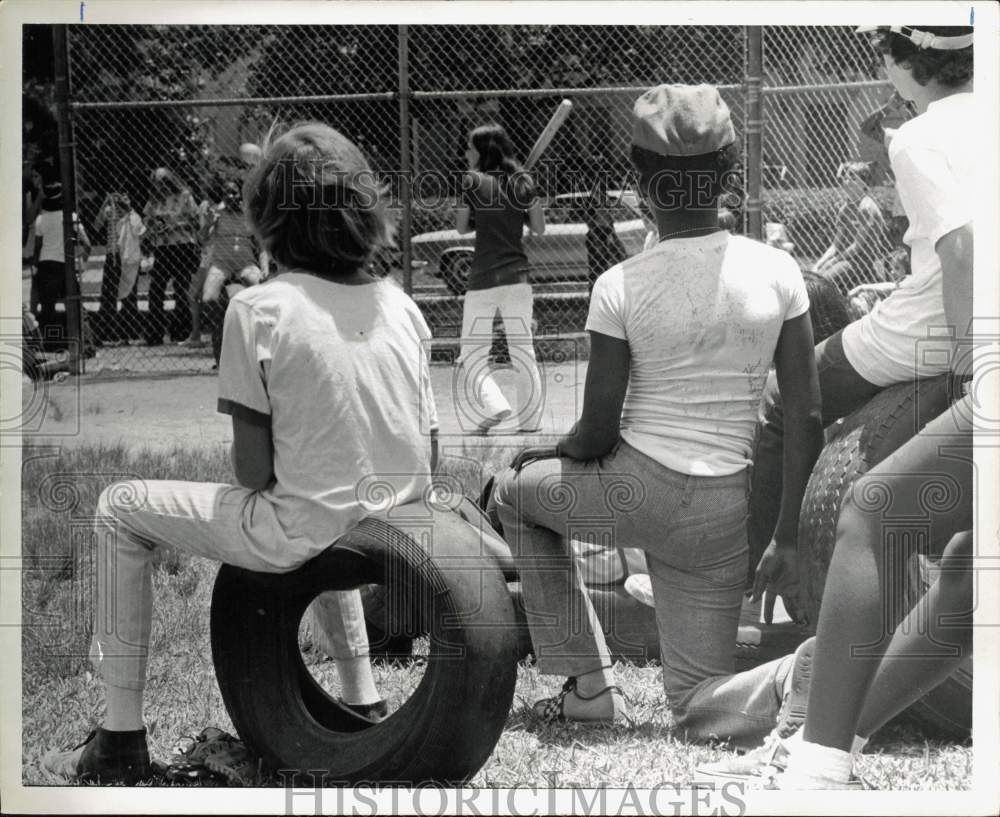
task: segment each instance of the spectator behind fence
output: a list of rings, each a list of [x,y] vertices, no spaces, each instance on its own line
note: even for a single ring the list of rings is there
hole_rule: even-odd
[[[816,263],[815,271],[832,280],[844,294],[858,284],[885,281],[884,260],[891,247],[888,225],[880,207],[870,194],[871,164],[862,162],[847,162],[838,169],[838,178],[849,200],[838,211],[833,242]]]
[[[588,268],[588,290],[592,292],[594,284],[600,274],[626,259],[627,254],[624,246],[616,231],[607,192],[603,190],[599,193],[585,195],[582,202],[582,215],[587,228],[585,240]]]
[[[94,221],[95,229],[106,229],[105,242],[105,260],[102,273],[99,305],[95,322],[95,333],[99,342],[110,343],[140,337],[140,330],[136,282],[141,253],[140,240],[145,231],[141,218],[133,208],[131,195],[119,189],[108,193]]]
[[[180,341],[190,336],[191,316],[188,291],[191,280],[198,268],[200,252],[197,242],[198,212],[192,193],[169,168],[161,167],[153,171],[150,177],[150,196],[143,213],[148,242],[153,246],[155,260],[151,272],[148,299],[148,322],[146,340],[148,346],[161,346],[165,334],[169,333],[171,340]],[[168,324],[165,316],[164,303],[166,286],[171,280],[173,285],[174,314]]]
[[[66,312],[79,305],[79,283],[75,274],[71,280],[71,289],[67,289],[63,225],[63,200],[61,182],[50,182],[44,186],[44,197],[34,225],[35,241],[32,263],[38,298],[38,324],[46,348],[66,348]],[[78,258],[84,260],[89,256],[91,246],[87,235],[75,212],[72,217],[76,229]],[[64,302],[66,311],[58,313],[56,306],[59,301]]]

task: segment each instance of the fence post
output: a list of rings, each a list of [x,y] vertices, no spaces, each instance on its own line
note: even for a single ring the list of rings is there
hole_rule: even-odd
[[[410,241],[412,197],[411,184],[410,95],[408,53],[408,25],[399,25],[398,30],[398,72],[400,147],[400,201],[402,212],[400,225],[401,257],[404,291],[412,295],[411,243]]]
[[[59,157],[63,203],[63,228],[66,290],[65,303],[69,371],[74,374],[83,374],[85,356],[83,346],[82,315],[78,310],[82,309],[82,296],[77,286],[76,271],[77,236],[73,217],[76,203],[73,125],[70,105],[69,52],[67,25],[54,25],[52,29],[54,56],[55,88],[59,147]]]
[[[762,211],[762,129],[763,125],[762,96],[762,26],[746,26],[747,61],[746,94],[747,183],[747,233],[751,238],[764,239]]]

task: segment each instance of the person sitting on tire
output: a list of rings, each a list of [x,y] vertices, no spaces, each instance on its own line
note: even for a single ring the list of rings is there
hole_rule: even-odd
[[[769,740],[758,753],[705,770],[706,776],[758,783],[784,771],[774,784],[779,788],[856,788],[861,784],[852,778],[853,756],[875,730],[948,676],[971,651],[971,622],[972,430],[973,404],[966,396],[854,485],[838,518],[836,545],[821,605],[812,667],[795,666],[806,687],[805,725],[795,740]],[[890,145],[890,155],[910,227],[906,238],[912,249],[913,274],[868,315],[846,327],[836,361],[822,343],[815,351],[821,366],[825,421],[855,410],[883,386],[933,374],[950,374],[960,381],[971,375],[973,212],[977,150],[972,115],[973,28],[895,26],[857,29],[859,33],[872,32],[873,45],[882,55],[891,81],[903,97],[915,101],[919,116],[901,126]],[[886,632],[883,597],[897,587],[911,548],[890,548],[890,540],[905,541],[911,538],[926,550],[943,553],[941,578],[917,605],[907,623],[892,634]],[[882,520],[888,515],[918,525],[920,536],[893,529]],[[940,341],[926,335],[929,327],[953,327]],[[871,644],[869,655],[857,657],[852,647]]]
[[[251,171],[243,189],[247,215],[254,232],[281,269],[276,279],[235,295],[227,309],[219,376],[219,411],[232,416],[235,485],[153,481],[121,482],[102,492],[98,502],[96,623],[91,657],[105,684],[107,709],[103,725],[75,750],[47,755],[42,766],[55,775],[79,780],[134,781],[151,775],[142,708],[152,611],[151,562],[155,549],[167,545],[255,572],[286,573],[308,562],[369,515],[426,496],[437,451],[432,430],[437,426],[426,351],[430,332],[415,303],[391,280],[373,278],[364,268],[375,247],[390,242],[392,229],[382,191],[374,188],[372,173],[360,151],[340,133],[321,123],[305,123],[268,142],[262,162]],[[359,593],[345,590],[330,619],[343,703],[370,722],[387,711],[374,685]],[[373,498],[358,487],[374,479],[387,490]]]
[[[793,659],[789,655],[734,677],[737,636],[748,564],[746,521],[749,460],[757,405],[773,358],[788,398],[789,423],[797,443],[787,459],[781,536],[793,539],[809,469],[823,439],[806,288],[796,262],[785,252],[719,228],[718,201],[739,159],[736,135],[726,104],[713,86],[662,85],[646,92],[634,106],[632,152],[641,192],[655,214],[660,241],[654,246],[604,273],[595,284],[587,324],[592,344],[582,411],[578,424],[553,449],[527,448],[498,480],[496,506],[519,573],[533,647],[541,672],[571,676],[560,696],[536,702],[535,713],[545,718],[607,722],[625,717],[624,701],[614,679],[605,636],[565,541],[576,538],[644,549],[652,580],[664,684],[676,727],[691,739],[728,738],[759,741],[773,727],[785,694]]]
[[[863,789],[867,785],[854,774],[854,759],[874,733],[947,678],[972,654],[973,592],[972,554],[973,534],[973,402],[968,395],[932,421],[894,453],[855,482],[846,496],[837,521],[835,549],[826,580],[816,637],[800,648],[793,672],[798,718],[787,717],[758,750],[697,769],[698,783],[740,782],[745,788],[808,789]],[[910,559],[915,553],[940,556],[939,577],[896,628],[884,615],[905,582]]]
[[[948,373],[952,356],[951,337],[943,328],[950,325],[961,338],[969,329],[968,321],[954,315],[955,294],[971,284],[973,199],[968,191],[976,189],[979,151],[972,87],[973,75],[972,27],[927,27],[878,31],[874,45],[883,54],[889,78],[903,97],[914,101],[919,115],[903,124],[891,139],[889,150],[897,187],[910,226],[904,239],[911,249],[911,273],[884,299],[874,304],[869,312],[814,347],[821,392],[824,427],[853,412],[887,386]],[[759,434],[754,453],[749,523],[752,559],[773,546],[781,493],[784,440],[782,394],[773,376],[766,386],[759,421]],[[795,536],[783,544],[788,551],[784,560],[790,588],[796,586]]]

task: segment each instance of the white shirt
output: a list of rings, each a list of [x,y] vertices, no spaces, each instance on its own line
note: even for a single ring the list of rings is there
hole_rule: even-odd
[[[270,426],[273,440],[275,484],[255,495],[243,516],[251,541],[273,541],[309,559],[365,517],[426,496],[430,483],[430,429],[437,425],[429,371],[429,329],[414,302],[391,279],[358,286],[337,284],[305,273],[286,272],[267,282],[244,290],[231,301],[226,314],[219,372],[219,411]]]
[[[901,125],[889,148],[896,186],[909,226],[903,240],[911,248],[911,273],[887,299],[875,305],[870,313],[845,328],[842,340],[849,363],[867,380],[881,386],[948,372],[952,346],[947,333],[942,291],[942,267],[934,247],[945,234],[973,221],[978,156],[972,93],[959,93],[931,103],[925,113]]]
[[[595,284],[586,329],[628,341],[631,355],[629,382],[621,419],[621,437],[630,445],[665,466],[682,473],[709,476],[731,475],[749,466],[757,409],[783,322],[808,312],[809,301],[798,264],[786,252],[721,230],[708,236],[664,241],[602,274]]]
[[[36,238],[42,238],[42,244],[38,259],[39,263],[49,261],[64,263],[65,259],[64,250],[63,221],[63,213],[61,209],[57,211],[42,211],[36,218],[34,225]],[[73,218],[78,230],[78,237],[86,237],[79,223],[75,212]]]

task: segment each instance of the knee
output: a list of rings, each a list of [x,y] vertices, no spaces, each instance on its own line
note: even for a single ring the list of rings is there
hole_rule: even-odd
[[[836,525],[836,548],[881,553],[882,547],[881,516],[880,510],[884,507],[886,498],[891,499],[891,489],[882,481],[874,477],[862,476],[849,489],[842,502]]]
[[[973,535],[971,530],[958,533],[948,542],[942,554],[939,567],[941,590],[956,598],[968,599],[970,606],[973,593],[973,574],[972,567],[973,545]]]
[[[96,516],[105,524],[112,522],[120,525],[132,513],[140,507],[145,496],[145,484],[138,480],[118,482],[104,489],[99,496],[96,509]]]
[[[496,475],[493,497],[496,504],[496,510],[505,528],[512,522],[516,521],[520,513],[520,503],[519,498],[520,492],[517,485],[518,473],[508,467]]]

